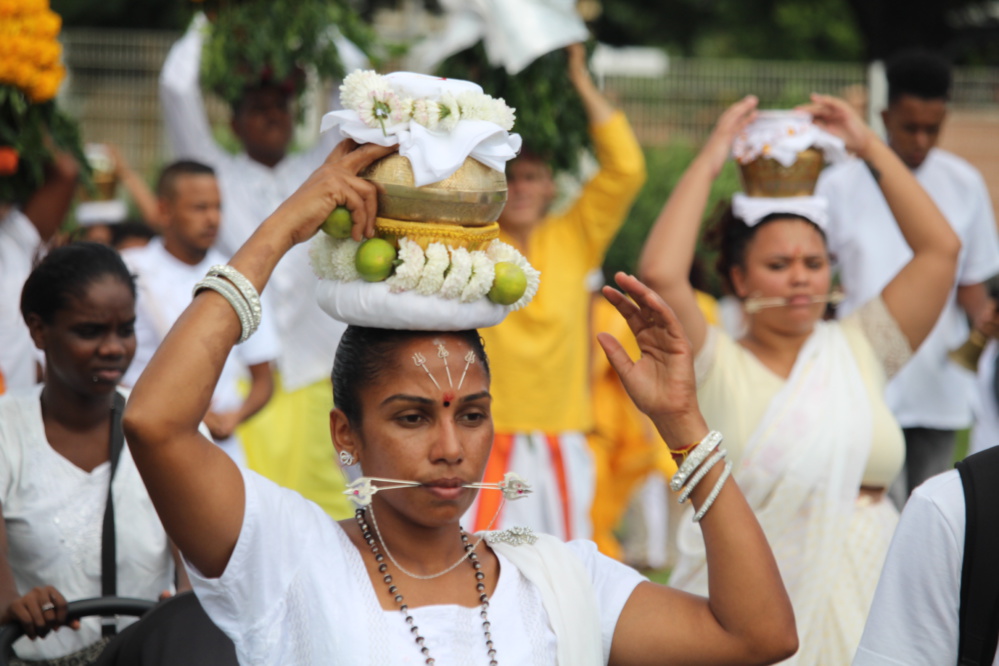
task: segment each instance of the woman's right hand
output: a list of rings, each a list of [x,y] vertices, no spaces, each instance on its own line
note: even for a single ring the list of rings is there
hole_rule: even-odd
[[[745,127],[754,120],[757,114],[758,99],[752,95],[748,95],[726,109],[719,118],[711,134],[699,153],[698,159],[705,161],[713,177],[717,177],[725,163],[729,157],[734,140]]]
[[[51,586],[35,587],[25,595],[14,600],[0,617],[0,625],[15,622],[21,623],[26,635],[31,639],[43,638],[52,630],[64,625],[69,626],[73,629],[78,629],[80,625],[79,620],[74,620],[67,625],[67,601],[55,587]]]
[[[293,244],[304,242],[315,234],[331,212],[338,206],[344,206],[350,210],[353,220],[352,237],[357,241],[374,236],[377,207],[376,188],[372,183],[357,176],[360,171],[376,160],[398,150],[398,146],[383,147],[373,144],[357,145],[353,140],[345,139],[339,143],[323,163],[273,214],[271,218],[280,218],[290,224],[291,239]]]

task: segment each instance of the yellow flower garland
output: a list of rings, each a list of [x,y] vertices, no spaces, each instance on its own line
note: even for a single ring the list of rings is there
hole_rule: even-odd
[[[32,103],[43,103],[54,98],[65,75],[65,70],[60,61],[62,48],[57,39],[62,24],[61,17],[50,10],[48,0],[0,0],[0,85],[11,85],[20,89]]]

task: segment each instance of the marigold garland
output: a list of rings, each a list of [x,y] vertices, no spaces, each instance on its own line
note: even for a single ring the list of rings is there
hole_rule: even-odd
[[[52,157],[52,146],[71,152],[83,167],[85,177],[89,174],[83,154],[78,129],[74,122],[57,110],[54,99],[67,73],[61,61],[62,48],[57,39],[62,25],[61,17],[50,9],[48,0],[0,0],[0,158],[0,203],[22,203],[44,182],[44,166]]]

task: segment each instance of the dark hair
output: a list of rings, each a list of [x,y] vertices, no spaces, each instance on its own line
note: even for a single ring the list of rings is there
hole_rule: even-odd
[[[825,233],[809,219],[799,215],[788,213],[772,213],[766,216],[758,223],[750,228],[743,220],[735,216],[731,204],[727,204],[705,232],[705,243],[718,253],[715,266],[728,292],[737,295],[731,279],[731,271],[735,266],[745,269],[746,248],[761,227],[775,220],[801,220],[813,225],[819,232],[825,244],[827,242]]]
[[[90,242],[76,242],[53,250],[36,266],[27,279],[22,290],[20,305],[22,316],[26,319],[29,314],[36,314],[46,323],[52,323],[55,313],[67,307],[69,299],[82,297],[89,286],[100,279],[109,276],[119,280],[129,288],[134,299],[136,292],[134,278],[116,251],[106,245]]]
[[[360,391],[373,383],[385,372],[391,369],[397,361],[393,354],[398,347],[414,339],[446,335],[458,336],[476,353],[488,377],[489,365],[482,340],[476,329],[450,332],[390,330],[349,325],[341,338],[335,356],[332,373],[334,404],[345,413],[351,425],[357,427],[361,422]]]
[[[948,99],[951,85],[951,66],[942,56],[925,50],[906,50],[893,55],[886,64],[886,75],[888,83],[888,103],[895,103],[901,96],[908,95],[926,100]]]
[[[133,239],[150,240],[156,236],[156,231],[149,226],[146,222],[138,219],[131,218],[110,227],[113,247],[117,248],[126,240]]]
[[[191,160],[180,160],[167,165],[161,172],[158,179],[156,189],[158,197],[165,198],[173,196],[175,189],[175,183],[180,177],[187,176],[206,175],[215,176],[215,171],[209,166],[199,162]]]

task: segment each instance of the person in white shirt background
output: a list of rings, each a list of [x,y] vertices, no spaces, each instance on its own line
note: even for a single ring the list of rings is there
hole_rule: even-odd
[[[38,383],[39,372],[36,353],[27,327],[19,311],[19,299],[24,283],[38,259],[43,255],[47,244],[59,229],[75,194],[79,165],[68,153],[58,152],[47,167],[45,181],[20,207],[0,201],[0,394],[12,390],[29,388]]]
[[[983,282],[999,271],[999,242],[988,193],[981,175],[963,159],[936,147],[946,115],[951,78],[949,64],[939,56],[927,52],[915,51],[897,54],[887,65],[889,106],[882,112],[888,143],[915,175],[960,237],[963,246],[952,295],[930,336],[911,360],[887,386],[887,401],[904,430],[906,441],[906,466],[891,495],[900,507],[910,492],[924,480],[952,466],[957,432],[972,424],[973,376],[949,360],[947,353],[962,344],[969,334],[968,318],[975,323],[989,316],[992,304]],[[846,298],[837,313],[844,317],[883,288],[911,256],[876,182],[877,176],[859,159],[826,169],[820,178],[817,193],[829,199],[831,222],[828,234],[830,249],[837,258]]]
[[[123,258],[136,277],[138,296],[136,307],[136,354],[122,383],[132,387],[173,324],[190,302],[193,288],[212,266],[225,263],[228,258],[212,248],[220,229],[221,208],[219,190],[214,172],[210,167],[193,161],[177,161],[164,168],[158,182],[159,217],[163,224],[163,237],[151,240],[146,246],[122,251]],[[245,456],[235,434],[236,427],[258,412],[270,399],[273,389],[271,362],[276,359],[279,349],[276,334],[268,320],[264,318],[257,336],[238,346],[224,367],[213,397],[211,409],[203,419],[215,442],[239,464],[245,464]],[[238,391],[238,379],[245,374],[249,374],[250,386],[245,398]]]
[[[292,154],[288,153],[293,136],[293,87],[272,80],[248,89],[233,109],[231,126],[243,150],[231,155],[214,140],[198,83],[206,19],[199,14],[184,37],[172,47],[160,75],[160,94],[168,137],[175,157],[199,161],[215,169],[225,209],[216,248],[228,257],[245,242],[261,222],[301,185],[333,148],[333,138],[322,139],[308,151]],[[274,321],[280,345],[274,394],[268,406],[240,431],[249,467],[315,501],[336,519],[352,515],[345,496],[343,475],[329,461],[333,450],[328,428],[331,387],[328,371],[345,326],[321,312],[313,297],[317,280],[309,265],[307,249],[303,244],[285,256],[277,267],[264,299],[264,318]]]

